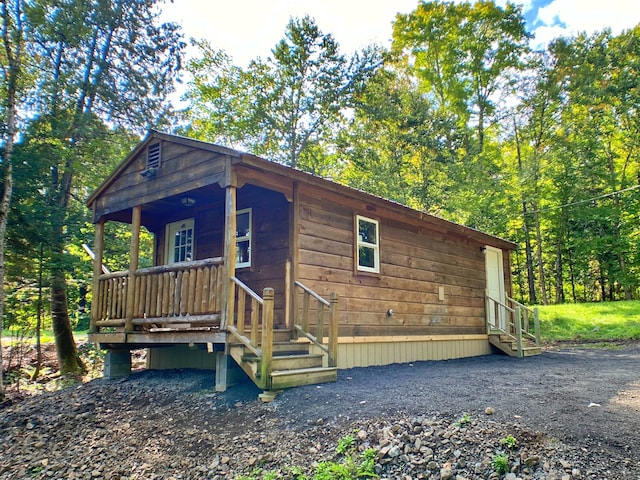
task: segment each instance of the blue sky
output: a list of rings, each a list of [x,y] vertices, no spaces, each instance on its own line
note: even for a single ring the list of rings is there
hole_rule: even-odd
[[[186,35],[195,38],[207,38],[215,48],[222,49],[232,56],[236,64],[245,66],[252,58],[268,56],[272,47],[282,38],[285,26],[290,17],[310,14],[324,33],[332,33],[341,46],[343,53],[350,53],[372,43],[389,46],[391,36],[391,25],[397,12],[408,13],[417,6],[419,0],[174,0],[164,6],[164,18],[181,24]],[[640,23],[640,0],[515,0],[516,4],[522,5],[528,28],[536,37],[532,46],[538,48],[547,44],[550,40],[559,36],[572,35],[582,31],[591,32],[611,28],[615,34]],[[503,6],[506,0],[495,0]]]

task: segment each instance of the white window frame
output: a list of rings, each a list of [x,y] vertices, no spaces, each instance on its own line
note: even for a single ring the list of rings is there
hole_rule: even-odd
[[[379,225],[379,221],[371,218],[358,215],[356,215],[355,222],[355,233],[356,245],[355,252],[356,270],[361,272],[378,273],[380,272],[380,257],[379,253],[380,245],[379,240],[380,236]],[[368,242],[363,240],[360,235],[360,221],[375,224],[375,243]],[[360,264],[360,251],[361,247],[373,250],[374,258],[374,266],[371,267]]]
[[[194,224],[195,226],[194,217],[189,218],[170,223],[166,225],[165,254],[165,264],[170,265],[168,264],[178,263],[174,260],[175,256],[175,250],[174,239],[177,232],[190,229],[192,233],[191,240],[191,260],[193,260],[195,256],[195,231]],[[189,261],[189,259],[185,259],[184,261]]]
[[[252,266],[253,236],[252,208],[247,208],[236,211],[236,268],[247,268]],[[238,216],[242,215],[247,213],[249,217],[249,227],[248,232],[244,232],[244,234],[240,235],[237,229],[238,221]],[[243,242],[248,242],[248,260],[243,262],[239,262],[238,254],[240,253],[239,244]]]

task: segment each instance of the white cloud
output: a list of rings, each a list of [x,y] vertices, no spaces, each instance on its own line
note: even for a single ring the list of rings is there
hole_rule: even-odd
[[[564,32],[563,35],[573,35],[584,31],[589,32],[600,31],[609,26],[614,34],[619,34],[622,30],[634,27],[640,22],[640,2],[635,0],[554,0],[548,5],[539,9],[537,18],[547,27],[555,27],[545,32]],[[535,34],[538,36],[538,29]]]

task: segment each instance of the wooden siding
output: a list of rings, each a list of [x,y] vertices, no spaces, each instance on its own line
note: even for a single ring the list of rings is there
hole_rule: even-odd
[[[484,307],[485,269],[481,243],[450,232],[442,228],[403,222],[381,209],[356,201],[346,202],[334,194],[309,187],[300,187],[298,210],[299,219],[298,232],[299,239],[298,280],[325,297],[333,290],[339,295],[340,309],[340,336],[423,335],[458,335],[481,334],[485,331]],[[357,213],[380,221],[380,274],[371,274],[354,271],[354,217]],[[440,300],[439,291],[444,290],[444,299]]]
[[[274,289],[275,299],[274,322],[277,327],[284,325],[285,297],[285,269],[286,262],[289,257],[289,223],[288,202],[282,194],[248,184],[237,190],[237,210],[252,208],[252,231],[252,266],[248,268],[240,268],[236,270],[236,276],[258,294],[262,295],[263,289],[269,287]]]
[[[94,206],[94,221],[99,220],[102,216],[183,193],[224,181],[226,176],[227,157],[218,153],[201,150],[175,143],[162,141],[161,149],[162,155],[161,167],[157,169],[155,175],[146,178],[140,174],[146,169],[146,148],[143,148],[127,167],[96,200]]]

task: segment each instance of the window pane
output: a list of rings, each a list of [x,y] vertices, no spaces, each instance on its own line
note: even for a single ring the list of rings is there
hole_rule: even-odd
[[[373,248],[362,246],[358,246],[358,262],[359,266],[371,268],[375,268],[375,253]]]
[[[249,263],[249,241],[243,241],[237,243],[236,255],[236,261],[238,264],[245,263]]]
[[[250,217],[249,212],[245,212],[236,216],[236,226],[237,230],[236,235],[239,237],[243,237],[249,235],[250,231],[250,227],[249,222]]]
[[[363,220],[359,220],[359,233],[360,241],[372,244],[376,244],[376,223],[368,222]]]

